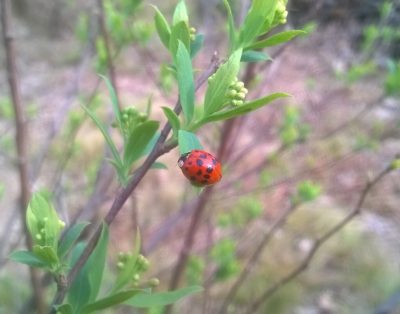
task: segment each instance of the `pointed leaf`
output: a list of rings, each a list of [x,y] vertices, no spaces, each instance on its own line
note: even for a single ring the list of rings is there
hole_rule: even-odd
[[[169,45],[171,33],[171,30],[169,25],[167,21],[163,15],[158,9],[156,6],[151,6],[155,9],[156,13],[154,17],[155,24],[157,31],[158,34],[161,41],[166,48],[169,49]]]
[[[188,51],[190,50],[190,34],[188,26],[185,22],[180,22],[178,23],[172,27],[170,40],[169,43],[169,50],[174,59],[175,59],[177,52],[179,41],[181,41],[185,46]]]
[[[124,151],[124,164],[126,168],[130,168],[133,162],[142,156],[143,151],[145,150],[147,146],[154,136],[159,126],[159,122],[150,120],[142,123],[135,127],[129,137],[126,145]]]
[[[179,129],[180,129],[180,122],[179,118],[176,114],[171,108],[167,107],[162,107],[162,109],[167,119],[170,124],[173,131],[174,136],[177,138]]]
[[[120,304],[131,298],[135,295],[141,292],[141,290],[137,289],[130,289],[132,290],[123,291],[116,293],[98,300],[97,301],[87,305],[82,309],[82,313],[85,314],[92,313],[92,312],[101,310]]]
[[[265,53],[260,51],[248,50],[246,51],[244,51],[241,58],[241,62],[258,62],[262,61],[273,60]]]
[[[193,59],[201,49],[203,47],[204,39],[204,35],[200,34],[197,34],[194,40],[190,42],[190,57]]]
[[[28,265],[34,267],[44,267],[49,266],[35,255],[35,254],[29,251],[14,251],[16,252],[12,252],[9,256],[9,259],[13,260],[13,261]]]
[[[248,102],[238,107],[224,111],[216,113],[202,119],[200,124],[204,124],[210,122],[225,120],[237,117],[238,116],[243,115],[262,107],[266,105],[279,98],[287,97],[291,96],[289,94],[281,93],[276,93],[269,95],[250,102]]]
[[[263,29],[266,20],[272,20],[275,13],[275,8],[278,0],[267,0],[269,1],[261,0],[253,0],[249,11],[242,26],[240,33],[239,39],[239,43],[241,47],[246,47],[252,43],[260,34]]]
[[[93,121],[99,129],[103,135],[104,138],[112,154],[116,164],[117,164],[119,168],[122,168],[122,162],[119,155],[118,151],[114,143],[105,126],[90,109],[83,105],[81,105],[84,110],[89,116]]]
[[[179,146],[180,153],[183,154],[195,149],[203,149],[202,144],[201,146],[200,142],[195,134],[184,130],[179,130],[179,134],[178,138]]]
[[[100,287],[103,275],[105,265],[109,234],[107,225],[103,223],[101,235],[95,248],[85,265],[79,272],[72,284],[69,290],[68,300],[76,312],[79,312],[83,306],[96,300]],[[85,245],[77,245],[73,252],[73,260],[76,261],[83,251]]]
[[[204,104],[204,115],[206,116],[218,111],[226,104],[229,99],[227,95],[229,87],[237,76],[240,68],[240,61],[242,53],[242,49],[238,49],[231,55],[227,62],[220,67],[213,76],[209,78],[208,86],[205,97]]]
[[[136,295],[124,304],[130,305],[134,307],[143,308],[158,307],[167,305],[172,304],[178,301],[183,298],[195,293],[202,292],[203,288],[199,286],[192,286],[168,292],[152,293],[144,294],[146,293],[140,293]]]
[[[278,45],[288,41],[296,37],[297,36],[307,34],[305,31],[301,30],[291,30],[282,32],[279,33],[271,36],[263,40],[257,42],[245,48],[248,49],[262,49],[264,48]]]
[[[174,11],[173,18],[173,25],[175,25],[181,22],[188,24],[189,21],[187,9],[184,0],[181,0],[177,5]]]
[[[232,11],[230,6],[228,0],[223,0],[223,3],[227,12],[228,22],[228,29],[229,39],[231,50],[236,46],[236,36],[237,38],[236,31]]]
[[[185,119],[186,124],[189,124],[193,117],[194,107],[194,99],[195,89],[193,76],[193,72],[191,60],[189,53],[184,45],[181,41],[178,41],[178,46],[176,58],[177,77],[178,81],[180,102]]]
[[[78,239],[85,227],[89,225],[89,223],[87,222],[82,222],[72,226],[66,233],[63,238],[60,242],[58,248],[58,254],[59,258],[63,258],[71,249],[72,247]]]
[[[120,112],[118,100],[115,90],[110,81],[106,76],[99,74],[100,77],[105,81],[108,91],[110,95],[112,106],[113,111],[117,122],[119,126],[121,122],[121,114]]]

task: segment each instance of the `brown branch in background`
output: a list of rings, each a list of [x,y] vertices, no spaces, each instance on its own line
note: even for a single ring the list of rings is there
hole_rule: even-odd
[[[138,185],[157,158],[174,148],[177,143],[173,143],[166,145],[165,142],[171,130],[171,125],[167,122],[163,128],[156,144],[142,165],[135,172],[131,180],[125,188],[121,190],[115,199],[108,213],[105,218],[105,224],[110,225],[125,203],[128,198]],[[67,280],[60,282],[57,286],[57,292],[53,301],[53,305],[61,304],[64,299],[70,285],[75,278],[79,271],[84,265],[93,251],[101,233],[101,224],[89,240],[85,249],[67,276]],[[207,70],[205,70],[196,82],[196,91],[206,82],[208,77],[214,73],[218,67],[219,62],[216,56],[214,55]],[[175,113],[179,114],[182,109],[178,100],[174,109]],[[56,313],[54,306],[52,306],[51,313]]]
[[[219,311],[220,314],[226,313],[229,305],[235,297],[239,289],[243,284],[247,278],[254,266],[258,261],[261,255],[269,242],[278,229],[282,227],[286,223],[287,219],[298,207],[298,203],[292,202],[287,210],[285,210],[270,228],[258,245],[251,256],[248,260],[235,282],[228,292],[221,307]]]
[[[121,110],[121,105],[118,88],[116,80],[115,66],[114,65],[111,50],[111,45],[109,35],[107,29],[104,10],[104,5],[103,0],[97,0],[97,10],[98,21],[100,28],[102,39],[103,39],[107,57],[107,65],[111,82],[114,88],[118,104],[119,109]]]
[[[25,120],[25,116],[23,106],[21,102],[17,77],[15,53],[13,38],[10,34],[10,4],[8,0],[1,0],[1,19],[3,40],[3,44],[5,48],[6,56],[6,61],[8,81],[14,113],[16,133],[15,138],[17,153],[17,163],[19,175],[20,193],[19,207],[21,216],[21,222],[25,236],[26,246],[30,251],[32,248],[32,243],[25,221],[25,213],[30,197],[30,185],[28,175],[28,166],[27,141]],[[37,271],[29,267],[31,283],[36,303],[36,309],[39,314],[45,313],[45,307],[43,295]]]
[[[299,265],[289,273],[263,292],[248,308],[246,314],[250,314],[255,313],[259,310],[260,306],[283,287],[290,282],[307,269],[318,250],[333,236],[341,230],[355,218],[361,211],[365,200],[372,188],[376,185],[387,175],[392,171],[396,169],[391,164],[383,170],[371,180],[367,182],[361,193],[358,201],[355,207],[341,221],[336,224],[321,236],[317,238],[307,255]]]

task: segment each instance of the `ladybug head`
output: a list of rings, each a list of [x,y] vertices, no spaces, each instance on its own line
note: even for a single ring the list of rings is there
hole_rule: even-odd
[[[182,168],[187,159],[188,155],[189,157],[190,152],[184,154],[182,154],[178,160],[178,165],[181,169]]]

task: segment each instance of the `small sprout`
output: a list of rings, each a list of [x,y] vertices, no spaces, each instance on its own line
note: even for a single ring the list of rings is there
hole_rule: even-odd
[[[297,189],[297,193],[295,197],[294,198],[294,202],[301,203],[309,202],[314,200],[320,195],[321,191],[321,186],[308,180],[299,184]]]
[[[65,222],[59,219],[58,223],[59,223],[60,228],[64,228],[66,224],[65,223]]]

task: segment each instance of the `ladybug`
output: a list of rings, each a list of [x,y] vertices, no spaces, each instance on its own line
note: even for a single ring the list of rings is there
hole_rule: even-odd
[[[207,152],[202,150],[193,150],[180,156],[178,160],[178,165],[181,169],[185,177],[189,179],[192,185],[200,187],[211,185],[216,183],[220,181],[222,177],[221,165],[217,159],[214,156]]]

